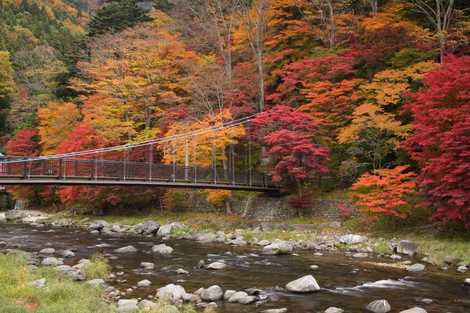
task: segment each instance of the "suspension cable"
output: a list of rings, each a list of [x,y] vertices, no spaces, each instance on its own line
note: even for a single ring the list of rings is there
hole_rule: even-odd
[[[213,126],[203,129],[198,130],[155,139],[144,141],[138,143],[121,145],[109,147],[72,152],[68,153],[45,156],[16,160],[10,160],[2,161],[3,164],[10,163],[19,163],[27,161],[36,161],[56,159],[90,155],[109,152],[126,150],[134,148],[142,147],[154,144],[174,141],[187,138],[192,136],[201,135],[210,132],[220,131],[233,128],[247,123],[262,112],[259,112],[236,120],[230,121],[219,126]]]

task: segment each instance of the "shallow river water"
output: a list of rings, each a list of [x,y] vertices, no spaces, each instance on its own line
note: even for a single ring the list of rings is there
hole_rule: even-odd
[[[396,312],[416,306],[426,309],[428,313],[470,313],[470,291],[462,285],[466,275],[455,273],[454,269],[444,272],[430,268],[420,273],[408,273],[404,270],[369,264],[376,262],[385,263],[391,261],[374,257],[358,260],[339,254],[325,254],[321,256],[314,256],[312,252],[302,252],[297,255],[287,256],[269,256],[257,255],[257,249],[236,248],[221,244],[203,244],[187,240],[169,240],[164,243],[174,248],[173,254],[167,257],[151,254],[152,245],[162,242],[159,238],[134,237],[127,235],[121,237],[97,236],[80,229],[68,228],[35,227],[21,224],[0,224],[0,240],[16,245],[23,250],[36,252],[46,247],[52,247],[57,250],[70,249],[76,251],[76,257],[65,260],[67,265],[73,265],[81,258],[87,258],[100,251],[109,258],[114,272],[125,272],[119,278],[127,281],[120,283],[111,280],[110,284],[123,291],[145,278],[153,282],[150,288],[139,288],[125,298],[138,297],[145,298],[151,294],[155,294],[157,289],[169,283],[181,284],[189,292],[216,284],[225,289],[242,290],[248,288],[258,288],[267,291],[273,300],[260,306],[220,303],[220,312],[225,313],[259,312],[264,309],[287,307],[290,313],[321,312],[331,306],[343,308],[346,312],[365,312],[364,307],[370,302],[377,299],[387,299],[392,307],[392,312]],[[289,293],[281,289],[287,282],[312,273],[322,288],[319,292],[302,295]],[[213,271],[195,268],[199,260],[212,261],[224,259],[229,266],[225,270]],[[134,245],[139,251],[131,254],[117,254],[112,250],[128,245]],[[145,271],[139,268],[140,262],[155,262],[155,270]],[[191,273],[188,275],[178,275],[175,270],[181,267]],[[429,304],[422,303],[421,298],[429,298],[434,301]],[[314,263],[320,268],[314,271],[308,268]]]

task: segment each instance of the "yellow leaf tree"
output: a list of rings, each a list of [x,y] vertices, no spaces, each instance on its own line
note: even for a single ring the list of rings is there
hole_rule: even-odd
[[[53,154],[60,143],[65,140],[70,133],[78,123],[81,117],[80,111],[78,109],[73,103],[67,102],[49,102],[46,106],[39,109],[38,113],[40,142],[43,154]]]

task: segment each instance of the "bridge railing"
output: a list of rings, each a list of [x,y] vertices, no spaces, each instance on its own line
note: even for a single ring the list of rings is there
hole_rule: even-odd
[[[74,179],[85,180],[122,180],[145,181],[181,182],[189,184],[210,184],[265,187],[275,187],[269,177],[263,173],[247,169],[238,169],[234,167],[213,166],[209,167],[181,166],[177,164],[169,164],[120,160],[90,159],[67,158],[57,159],[37,159],[5,158],[0,163],[0,178],[27,179],[31,180],[45,178],[60,180]]]

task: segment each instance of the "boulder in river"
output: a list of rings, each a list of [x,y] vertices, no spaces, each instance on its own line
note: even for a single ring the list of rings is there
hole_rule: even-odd
[[[415,307],[405,310],[399,312],[401,313],[427,313],[427,311],[419,307]]]
[[[206,266],[207,269],[214,270],[221,270],[226,268],[228,266],[223,262],[216,261],[216,262],[211,263]]]
[[[55,249],[53,248],[45,248],[41,250],[38,252],[41,254],[53,254],[55,253]]]
[[[230,297],[238,291],[235,290],[226,290],[224,294],[224,300],[229,300]]]
[[[140,263],[140,267],[141,267],[147,270],[153,270],[155,268],[155,264],[151,262],[142,262]]]
[[[146,222],[138,224],[134,227],[134,231],[138,234],[145,235],[156,235],[160,227],[160,225],[158,222],[152,221],[146,221]]]
[[[216,241],[217,237],[218,236],[214,233],[197,233],[195,236],[195,240],[202,243],[211,243]]]
[[[391,307],[388,301],[383,299],[381,300],[377,300],[373,301],[366,306],[366,310],[367,310],[374,313],[387,313],[391,311]]]
[[[464,286],[466,287],[470,287],[470,278],[466,278],[464,281]]]
[[[368,240],[369,239],[365,236],[360,235],[356,234],[348,234],[337,237],[337,238],[340,243],[351,245],[351,244],[355,244],[362,243]]]
[[[109,227],[109,223],[103,220],[97,220],[93,222],[88,226],[89,231],[90,230],[93,231],[93,230],[101,232],[104,228]]]
[[[183,225],[179,223],[173,222],[175,223],[166,224],[161,226],[157,232],[158,236],[162,237],[170,235],[175,229],[183,227]]]
[[[368,256],[368,254],[366,253],[360,252],[356,252],[358,253],[355,253],[351,256],[354,258],[367,258]]]
[[[127,246],[120,248],[114,250],[114,252],[119,253],[134,253],[138,251],[134,246],[130,245],[128,246]]]
[[[121,299],[118,301],[117,308],[117,312],[120,313],[132,313],[138,311],[138,300],[136,299]]]
[[[315,279],[312,275],[306,275],[296,280],[292,281],[286,285],[286,289],[292,292],[301,293],[305,293],[312,292],[320,290],[320,287]]]
[[[158,290],[157,295],[159,299],[165,299],[174,302],[182,301],[187,292],[185,290],[183,286],[173,284],[169,284],[159,289]]]
[[[228,244],[236,246],[243,246],[247,245],[247,243],[244,239],[243,237],[236,237],[235,239],[228,241]]]
[[[288,309],[286,308],[280,308],[276,309],[267,309],[260,312],[262,313],[287,313],[288,311]]]
[[[294,246],[291,242],[280,240],[275,240],[275,241],[268,245],[263,247],[262,253],[266,255],[274,255],[291,254],[293,251]]]
[[[201,299],[207,302],[216,301],[222,299],[223,295],[223,291],[221,287],[217,285],[213,285],[208,288],[204,289],[200,294]]]
[[[468,266],[464,265],[461,265],[457,267],[457,272],[461,273],[465,273],[468,269]]]
[[[157,245],[154,245],[152,248],[152,252],[157,253],[163,255],[167,255],[171,254],[174,250],[172,247],[168,246],[165,244],[161,244]]]
[[[343,309],[335,307],[331,307],[327,308],[324,312],[325,313],[343,313],[344,311]]]
[[[249,304],[257,300],[255,296],[247,295],[249,294],[243,291],[237,291],[229,297],[228,302],[233,303],[245,304]]]
[[[72,251],[67,249],[65,250],[63,250],[58,253],[61,255],[61,256],[67,258],[76,256],[74,255],[76,254]]]
[[[146,279],[144,280],[142,280],[137,283],[137,286],[142,288],[146,288],[150,286],[151,286],[152,282]]]
[[[403,254],[413,257],[417,252],[418,248],[417,244],[412,241],[408,240],[401,240],[394,249],[396,253]]]
[[[425,265],[424,265],[420,263],[416,263],[412,265],[407,267],[407,271],[412,272],[420,272],[425,270]]]

